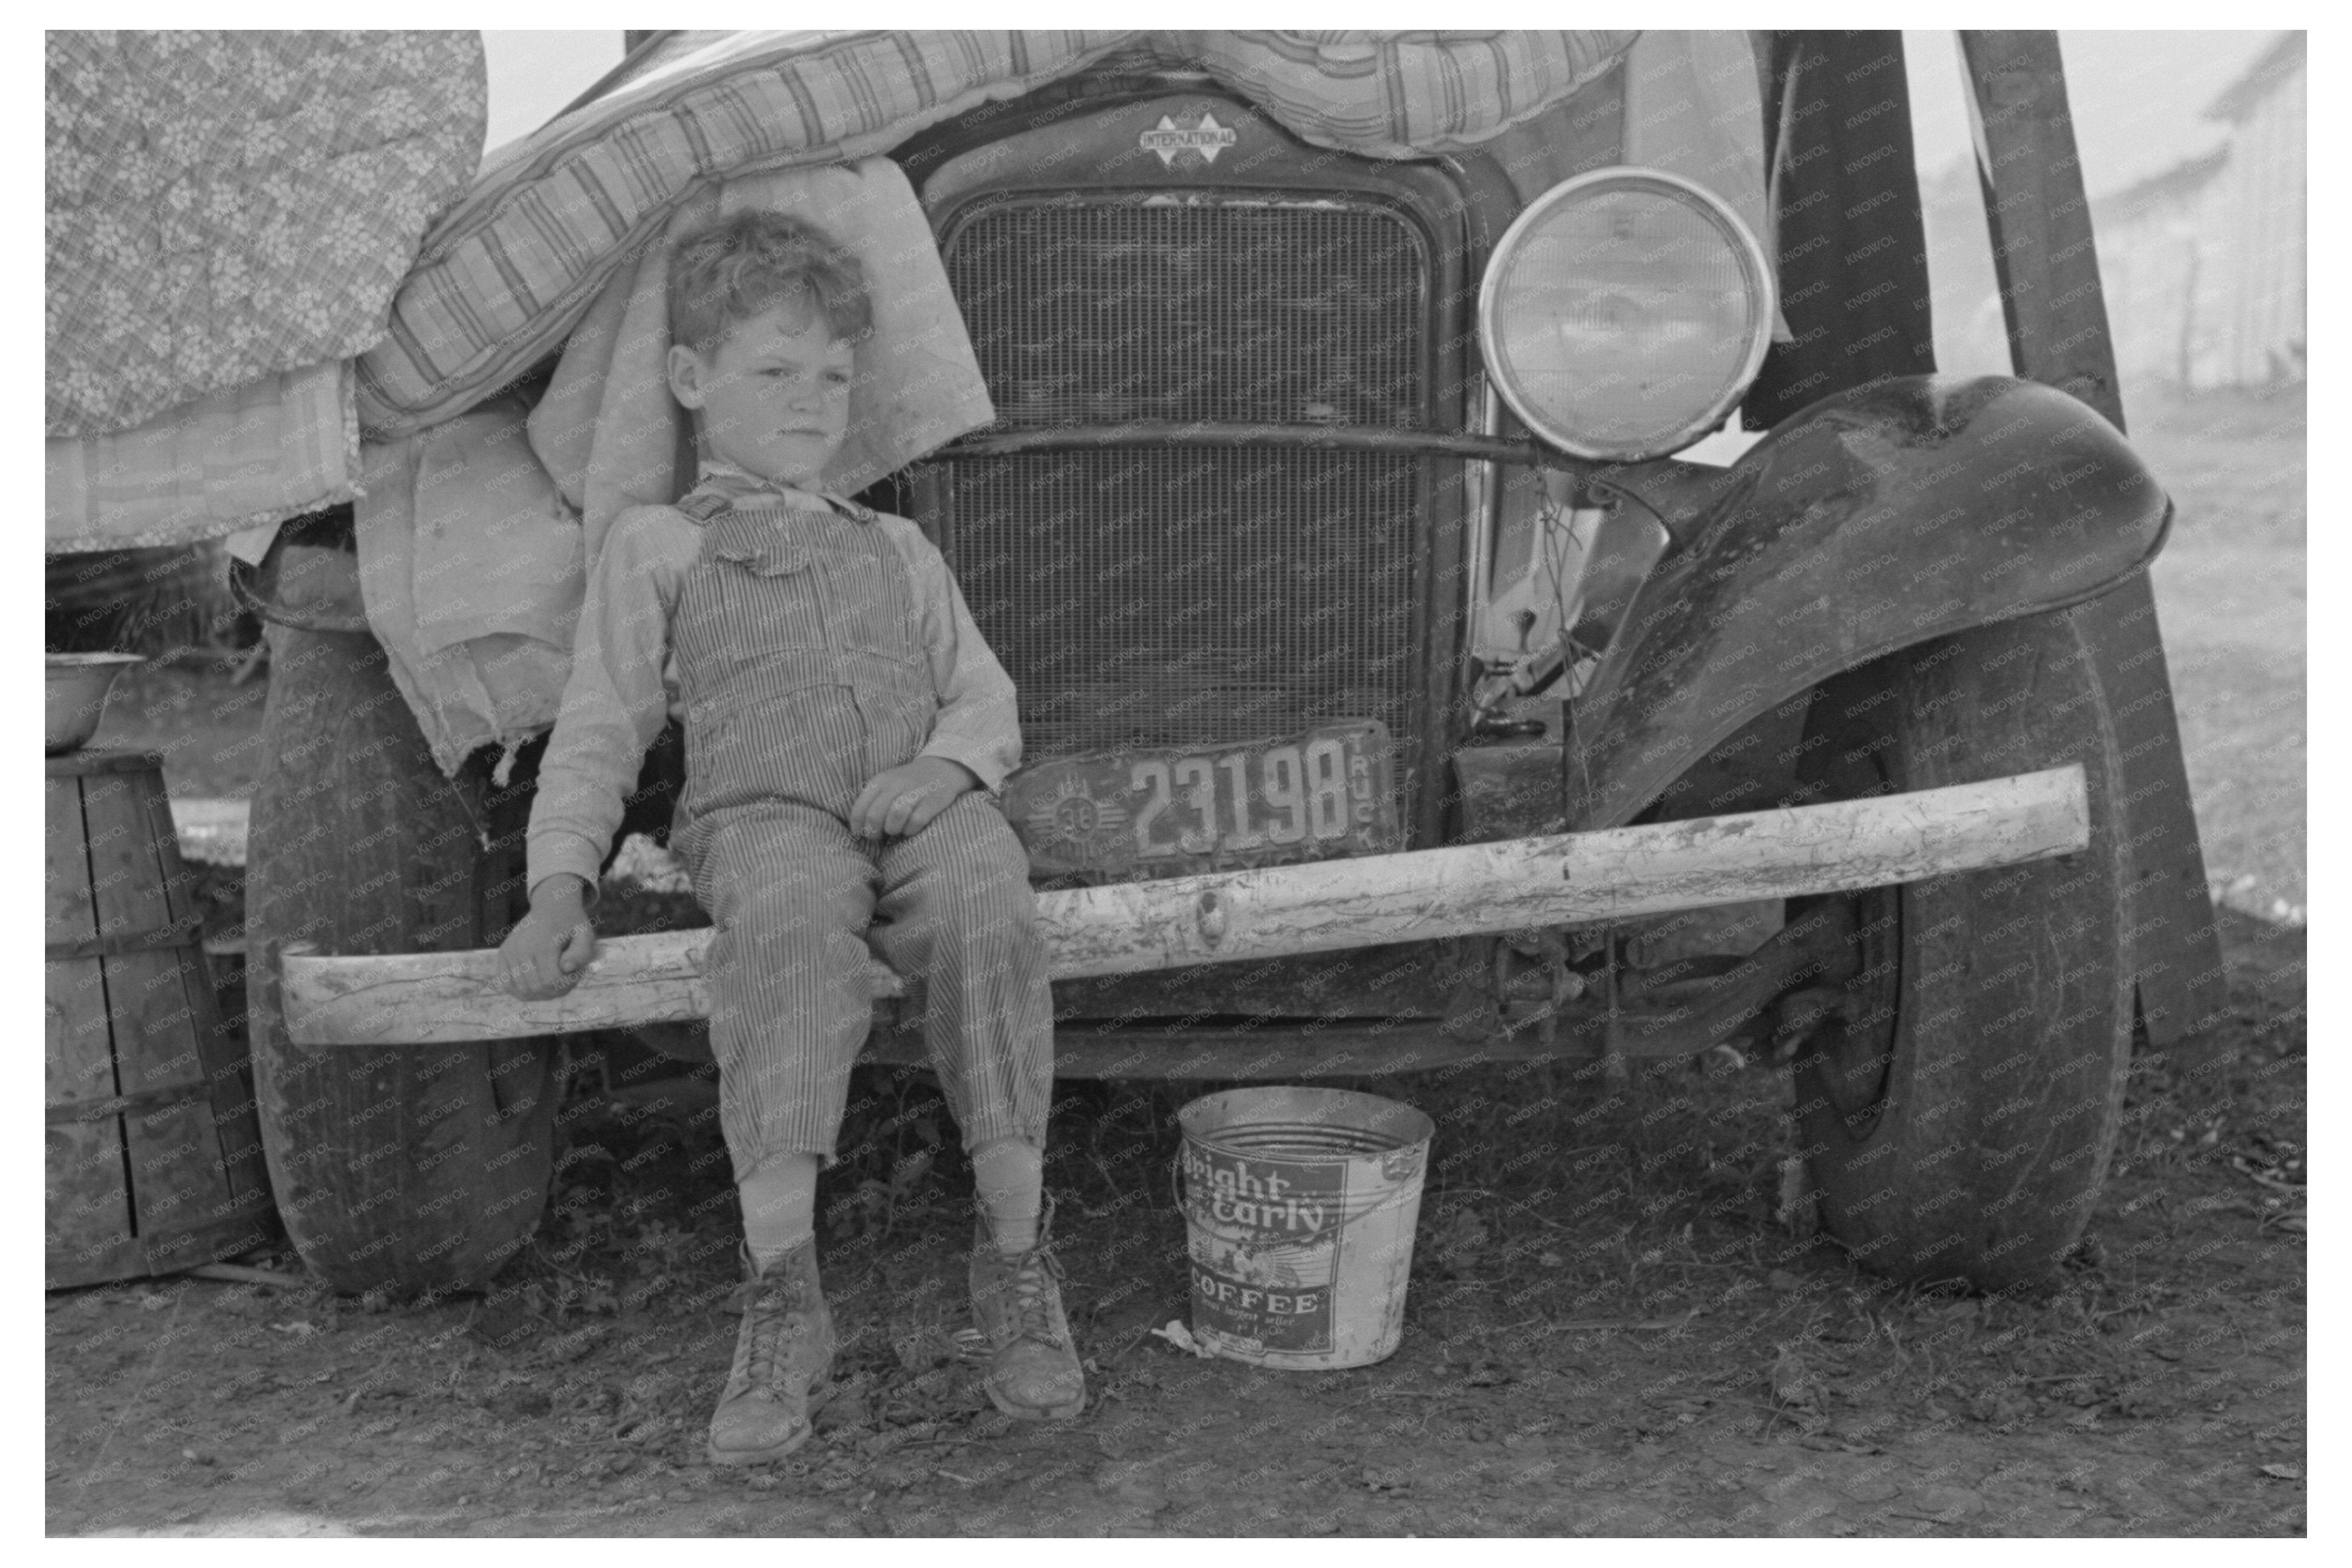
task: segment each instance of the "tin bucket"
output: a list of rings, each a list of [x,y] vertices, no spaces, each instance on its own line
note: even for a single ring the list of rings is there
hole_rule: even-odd
[[[1183,1139],[1176,1167],[1179,1204],[1187,1219],[1194,1337],[1219,1356],[1281,1370],[1337,1369],[1375,1363],[1393,1352],[1401,1339],[1413,1237],[1433,1122],[1411,1106],[1355,1091],[1285,1086],[1234,1089],[1194,1100],[1178,1113]]]

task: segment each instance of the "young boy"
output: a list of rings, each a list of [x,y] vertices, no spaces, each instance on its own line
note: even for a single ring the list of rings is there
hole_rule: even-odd
[[[858,261],[818,228],[772,212],[748,212],[704,227],[678,242],[669,288],[669,387],[696,420],[700,482],[675,506],[633,508],[614,521],[591,576],[569,681],[541,766],[527,844],[531,910],[501,949],[509,989],[527,998],[562,994],[593,955],[597,876],[646,750],[665,722],[668,660],[684,717],[687,766],[671,838],[715,927],[706,969],[724,1131],[744,1214],[746,1279],[735,1357],[709,1431],[713,1462],[748,1465],[788,1456],[809,1436],[808,1391],[827,1374],[836,1339],[814,1265],[814,1193],[820,1163],[831,1163],[851,1064],[868,1030],[867,935],[898,974],[925,982],[927,1045],[975,1166],[979,1213],[970,1271],[974,1319],[990,1349],[988,1394],[1008,1415],[1039,1419],[1076,1415],[1086,1396],[1041,1214],[1043,1145],[1052,1077],[1050,1000],[1024,851],[992,797],[1021,752],[1011,681],[979,635],[940,556],[912,523],[821,491],[821,473],[845,437],[856,345],[872,325]]]

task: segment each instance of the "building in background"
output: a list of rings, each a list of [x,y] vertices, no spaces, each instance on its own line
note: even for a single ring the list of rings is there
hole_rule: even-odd
[[[2192,389],[2265,386],[2305,378],[2306,333],[2306,39],[2301,31],[2284,34],[2204,110],[2205,118],[2229,125],[2221,146],[2094,203],[2093,214],[2103,282],[2119,370],[2126,387],[2156,380]]]

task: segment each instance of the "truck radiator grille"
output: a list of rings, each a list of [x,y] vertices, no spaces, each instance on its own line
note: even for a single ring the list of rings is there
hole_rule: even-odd
[[[947,464],[939,495],[957,575],[978,624],[1015,681],[1031,757],[1140,744],[1192,746],[1248,739],[1345,717],[1380,718],[1395,738],[1403,820],[1411,821],[1422,708],[1424,463],[1410,457],[1293,450],[1122,447],[970,459]],[[1429,268],[1417,230],[1385,207],[1179,198],[1167,202],[1006,202],[983,208],[950,234],[944,258],[1002,422],[1008,428],[1152,419],[1424,426]]]
[[[1379,717],[1403,739],[1413,688],[1413,463],[1363,455],[1129,449],[959,462],[955,486],[958,574],[976,620],[1016,683],[1029,746],[1040,754],[1103,749],[1122,743],[1198,744],[1289,731],[1339,717]]]
[[[1001,420],[1011,427],[1148,419],[1414,426],[1423,416],[1420,365],[1427,274],[1417,235],[1399,216],[1377,206],[1197,204],[1171,196],[1171,205],[1006,203],[984,209],[952,236],[945,262]]]

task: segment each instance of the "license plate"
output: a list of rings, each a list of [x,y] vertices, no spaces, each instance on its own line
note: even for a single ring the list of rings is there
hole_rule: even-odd
[[[1161,875],[1392,851],[1403,847],[1394,800],[1388,731],[1376,720],[1318,726],[1301,734],[1214,748],[1137,750],[1047,759],[1024,768],[1005,783],[1002,804],[1037,875],[1136,871]]]

